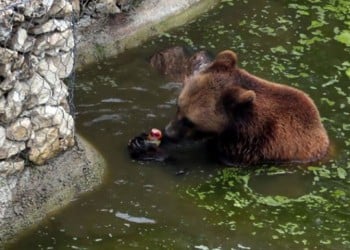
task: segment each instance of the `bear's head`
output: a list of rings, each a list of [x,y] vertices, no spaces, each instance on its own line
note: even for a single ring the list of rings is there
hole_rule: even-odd
[[[178,109],[175,119],[166,126],[165,133],[169,138],[178,139],[185,137],[194,137],[199,134],[202,138],[202,134],[219,135],[225,131],[234,123],[236,114],[240,114],[251,107],[255,100],[256,96],[254,91],[243,88],[235,78],[236,65],[237,59],[236,54],[231,51],[227,50],[218,54],[215,59],[204,71],[186,78],[184,84],[177,101]]]

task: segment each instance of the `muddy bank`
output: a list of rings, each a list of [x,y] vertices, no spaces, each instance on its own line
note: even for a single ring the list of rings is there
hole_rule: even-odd
[[[84,65],[108,57],[114,56],[128,49],[139,45],[150,37],[160,34],[172,28],[180,26],[193,19],[199,15],[209,10],[217,4],[220,0],[144,0],[130,13],[126,17],[119,13],[95,21],[85,27],[81,27],[78,22],[77,47],[77,65],[80,69]]]
[[[91,190],[102,182],[105,166],[104,160],[99,152],[91,145],[81,137],[77,137],[77,144],[72,149],[53,159],[48,163],[42,166],[29,167],[25,167],[23,171],[7,177],[0,177],[0,180],[3,184],[0,190],[1,195],[0,206],[0,247],[6,242],[19,232],[34,225],[42,220],[47,214],[65,206],[80,194]]]

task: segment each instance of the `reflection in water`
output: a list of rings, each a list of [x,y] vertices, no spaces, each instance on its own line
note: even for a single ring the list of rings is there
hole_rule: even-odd
[[[127,52],[119,56],[88,67],[78,74],[76,95],[77,115],[77,130],[91,141],[103,153],[109,164],[105,184],[93,193],[82,196],[65,209],[49,216],[44,223],[21,237],[10,249],[216,249],[350,249],[350,227],[349,212],[350,196],[349,187],[350,127],[349,123],[350,89],[345,72],[350,50],[333,38],[336,31],[346,29],[341,13],[335,14],[338,5],[348,3],[340,1],[335,4],[330,1],[265,1],[228,1],[190,24],[147,42],[144,46]],[[175,114],[179,83],[171,83],[165,78],[158,75],[149,65],[147,60],[157,51],[175,45],[186,45],[190,50],[207,49],[213,54],[228,48],[235,50],[240,58],[239,65],[254,74],[273,81],[286,83],[300,88],[310,94],[319,108],[330,137],[338,150],[330,162],[313,166],[295,167],[291,169],[266,167],[247,170],[225,168],[209,160],[201,146],[177,148],[176,161],[170,164],[160,163],[139,163],[129,159],[126,148],[127,141],[136,134],[154,127],[163,128]],[[134,223],[129,221],[143,221],[156,223]]]
[[[155,220],[144,217],[140,217],[132,216],[127,213],[116,212],[115,215],[117,217],[121,219],[125,220],[129,222],[140,224],[155,224],[156,222]]]
[[[107,121],[111,122],[121,121],[122,119],[120,115],[116,114],[109,114],[111,115],[104,114],[106,115],[102,115],[88,122],[84,122],[83,125],[88,127],[100,122]]]

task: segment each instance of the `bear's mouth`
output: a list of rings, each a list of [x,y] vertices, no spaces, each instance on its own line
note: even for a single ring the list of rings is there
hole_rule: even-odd
[[[175,132],[167,130],[165,127],[164,131],[164,135],[162,141],[166,140],[165,141],[173,143],[198,143],[204,142],[213,138],[217,136],[215,133],[211,132],[205,132],[199,131],[192,129],[188,129],[185,131],[175,131]]]

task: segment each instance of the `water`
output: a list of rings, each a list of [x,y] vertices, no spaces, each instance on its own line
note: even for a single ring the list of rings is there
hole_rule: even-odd
[[[350,201],[349,178],[350,164],[350,127],[349,123],[350,87],[346,70],[350,68],[349,57],[350,50],[345,41],[336,37],[350,26],[348,1],[265,1],[225,1],[217,7],[190,24],[155,38],[140,47],[97,64],[88,66],[78,73],[76,94],[77,116],[77,130],[97,147],[108,161],[108,168],[105,182],[97,191],[82,196],[57,213],[49,215],[43,223],[22,235],[14,244],[8,245],[7,249],[343,249],[350,249]],[[127,140],[142,131],[155,127],[161,128],[172,118],[176,109],[175,104],[178,88],[149,67],[148,60],[157,50],[181,44],[193,50],[206,49],[213,54],[230,47],[238,53],[240,66],[261,77],[294,86],[304,90],[315,100],[331,139],[334,151],[328,161],[310,166],[297,166],[290,168],[280,168],[269,166],[257,169],[243,170],[228,168],[212,162],[203,155],[200,146],[179,149],[177,162],[172,164],[152,163],[138,163],[129,158],[126,149]],[[178,175],[182,170],[186,174]]]

